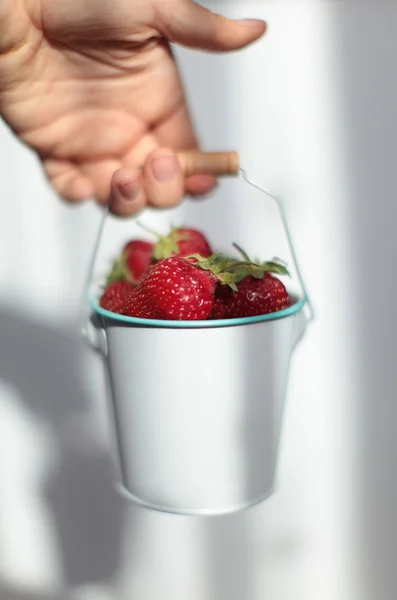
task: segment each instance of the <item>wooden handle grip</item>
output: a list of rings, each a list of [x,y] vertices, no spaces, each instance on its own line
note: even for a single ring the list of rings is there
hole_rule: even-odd
[[[186,177],[198,174],[204,174],[216,176],[229,175],[236,175],[239,171],[239,157],[237,152],[213,152],[188,151],[178,153],[177,156],[181,164],[184,173]]]

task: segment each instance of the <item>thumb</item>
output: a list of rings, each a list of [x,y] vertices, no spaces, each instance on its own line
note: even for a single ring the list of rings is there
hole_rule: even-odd
[[[173,0],[166,2],[158,0],[157,13],[160,18],[157,27],[170,42],[193,48],[214,51],[227,51],[239,49],[244,47],[261,37],[266,29],[266,23],[262,21],[249,19],[245,20],[235,21],[214,13],[198,5],[191,0]]]

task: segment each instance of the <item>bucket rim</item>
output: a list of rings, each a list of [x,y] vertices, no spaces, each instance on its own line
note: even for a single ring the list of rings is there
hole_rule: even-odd
[[[306,297],[300,298],[296,296],[291,296],[295,301],[291,306],[280,311],[263,315],[232,319],[205,320],[189,321],[179,321],[146,319],[126,316],[111,312],[101,307],[98,302],[98,295],[92,295],[89,301],[91,307],[94,312],[102,317],[126,324],[157,328],[178,329],[183,329],[212,328],[254,324],[269,321],[279,320],[293,315],[299,312],[304,308],[308,301]]]

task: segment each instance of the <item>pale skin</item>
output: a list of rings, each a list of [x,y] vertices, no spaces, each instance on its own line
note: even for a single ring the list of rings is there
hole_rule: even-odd
[[[203,174],[185,179],[174,151],[197,148],[197,143],[177,68],[168,42],[211,51],[229,51],[245,47],[265,33],[266,24],[259,20],[232,21],[210,12],[189,0],[0,0],[0,114],[20,139],[36,151],[41,160],[46,174],[59,196],[74,203],[93,198],[102,204],[109,202],[114,213],[123,216],[135,214],[146,206],[165,207],[179,203],[184,194],[203,195],[215,188],[216,178]]]

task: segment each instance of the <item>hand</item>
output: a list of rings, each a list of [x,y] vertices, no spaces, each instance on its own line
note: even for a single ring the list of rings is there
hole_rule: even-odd
[[[177,204],[185,193],[198,195],[209,192],[217,183],[214,178],[206,174],[185,178],[173,151],[195,149],[197,144],[177,68],[168,42],[211,51],[228,51],[244,47],[261,36],[267,26],[261,21],[232,21],[212,13],[188,0],[0,0],[0,113],[23,142],[36,151],[55,190],[66,200],[76,202],[95,197],[101,204],[110,201],[113,212],[120,215],[130,215],[140,210],[147,204],[164,207]]]

